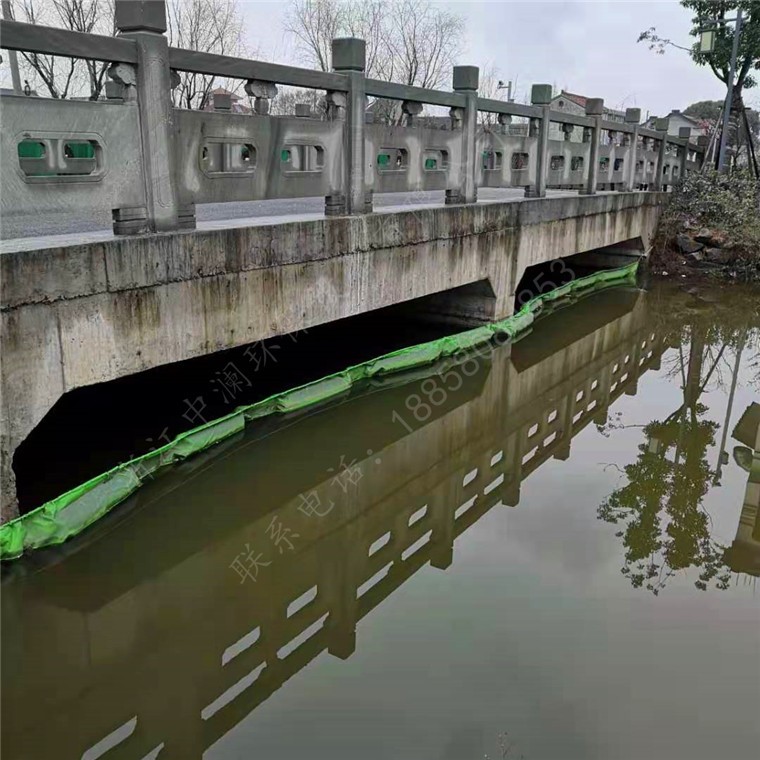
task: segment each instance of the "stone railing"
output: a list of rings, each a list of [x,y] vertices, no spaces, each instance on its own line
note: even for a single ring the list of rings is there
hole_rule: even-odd
[[[470,66],[454,67],[452,93],[365,78],[365,41],[351,38],[333,40],[333,72],[324,72],[173,48],[167,42],[165,3],[116,0],[117,37],[84,34],[8,21],[0,21],[0,48],[111,62],[106,100],[60,100],[15,94],[2,96],[2,134],[0,138],[2,214],[7,218],[24,214],[51,213],[70,215],[97,210],[112,212],[115,233],[124,234],[194,227],[196,204],[281,198],[324,197],[326,214],[370,213],[373,193],[445,190],[447,203],[474,203],[478,187],[523,187],[527,196],[542,197],[548,188],[575,189],[587,195],[602,190],[667,189],[678,177],[701,166],[705,146],[690,142],[688,134],[668,137],[666,120],[654,131],[640,126],[640,109],[627,109],[624,123],[604,120],[602,99],[588,99],[584,116],[551,110],[551,85],[533,85],[531,106],[478,97],[479,68]],[[214,98],[212,111],[173,108],[171,93],[179,81],[178,72],[192,72],[242,80],[255,105],[250,114],[233,113],[229,96]],[[270,116],[269,105],[279,84],[324,91],[324,114],[313,114],[307,104],[298,104],[294,116]],[[367,97],[400,102],[404,125],[374,124]],[[425,104],[449,108],[446,128],[432,128],[418,118]],[[513,116],[528,120],[523,135],[510,128]],[[496,114],[496,124],[485,124],[482,113]]]

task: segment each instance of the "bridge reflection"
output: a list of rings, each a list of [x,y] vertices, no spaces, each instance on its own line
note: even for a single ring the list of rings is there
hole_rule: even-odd
[[[725,555],[725,562],[733,571],[745,573],[756,577],[760,576],[760,404],[752,403],[746,409],[733,431],[733,438],[741,444],[735,447],[733,452],[735,461],[748,472],[748,476],[742,508],[735,538]]]
[[[452,563],[455,540],[492,508],[518,505],[521,482],[551,457],[568,458],[572,439],[592,421],[603,425],[609,408],[621,394],[635,394],[640,375],[658,366],[666,343],[651,327],[643,293],[620,289],[600,294],[536,325],[535,334],[517,345],[401,380],[387,381],[322,412],[284,423],[266,423],[148,487],[132,502],[38,567],[20,562],[18,573],[6,579],[2,597],[3,757],[137,757],[162,747],[161,757],[196,758],[324,650],[342,659],[354,653],[357,623],[427,563],[444,570]],[[562,320],[561,340],[550,320]]]

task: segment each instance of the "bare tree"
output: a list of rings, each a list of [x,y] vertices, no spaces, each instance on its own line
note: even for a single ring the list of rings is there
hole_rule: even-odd
[[[366,75],[415,86],[435,88],[449,86],[452,68],[461,50],[461,40],[465,25],[463,17],[436,6],[429,0],[393,0],[389,2],[348,0],[292,0],[285,22],[285,30],[295,37],[302,60],[308,65],[327,71],[331,66],[331,45],[334,38],[342,36],[362,37],[367,43]],[[400,103],[375,101],[373,112],[382,119],[399,122],[402,117]]]
[[[461,51],[461,40],[465,26],[463,17],[434,6],[427,0],[399,0],[389,5],[388,29],[384,39],[391,51],[389,79],[406,84],[429,88],[441,88],[450,84],[451,70]]]
[[[240,56],[245,54],[242,17],[236,0],[169,0],[167,6],[168,44],[178,47],[225,55]],[[30,87],[43,90],[53,98],[84,96],[94,100],[100,98],[107,76],[108,63],[23,52],[24,64],[24,75],[30,82]],[[57,27],[85,33],[115,35],[114,0],[20,0],[17,4],[18,19],[27,23]],[[191,108],[204,108],[209,101],[212,88],[217,82],[234,92],[241,83],[231,85],[228,80],[218,80],[212,76],[183,72],[180,76],[180,84],[173,92],[175,105]]]
[[[99,97],[105,82],[108,63],[23,52],[23,74],[31,87],[44,89],[52,98],[65,98],[74,95],[88,96],[93,100]],[[86,33],[114,34],[114,11],[113,0],[22,0],[16,4],[16,18],[30,24],[60,27],[74,31]]]
[[[284,29],[295,36],[298,49],[301,56],[307,64],[323,71],[329,71],[331,66],[331,40],[340,36],[344,27],[345,7],[339,0],[293,0],[285,18]]]
[[[293,115],[296,110],[296,105],[301,104],[309,104],[313,116],[321,116],[325,111],[325,101],[323,93],[316,90],[292,87],[278,87],[278,94],[271,100],[269,113],[274,116],[282,116]]]
[[[243,37],[243,22],[236,0],[170,0],[167,9],[167,15],[169,44],[176,47],[229,56],[242,56],[247,52]],[[209,103],[212,90],[217,83],[234,93],[240,86],[240,82],[232,83],[227,79],[219,80],[214,76],[188,72],[180,72],[180,82],[173,92],[174,106],[202,109]]]
[[[392,63],[392,52],[386,41],[388,4],[379,0],[368,0],[364,2],[354,0],[344,3],[343,29],[342,33],[348,36],[364,39],[366,43],[366,74],[370,77],[387,79]]]
[[[478,92],[481,98],[497,100],[503,100],[507,91],[503,84],[499,69],[491,63],[481,69]],[[498,123],[498,119],[497,114],[485,112],[480,112],[479,119],[481,124],[491,126]]]

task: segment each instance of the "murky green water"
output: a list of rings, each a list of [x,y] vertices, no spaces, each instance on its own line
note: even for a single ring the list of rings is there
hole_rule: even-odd
[[[755,580],[760,572],[760,291],[740,289],[681,291],[658,287],[646,292],[619,289],[597,295],[544,320],[519,344],[414,377],[397,378],[318,413],[260,426],[150,485],[122,509],[59,551],[30,557],[6,571],[2,591],[2,758],[293,758],[598,759],[751,758],[760,748],[760,591]]]

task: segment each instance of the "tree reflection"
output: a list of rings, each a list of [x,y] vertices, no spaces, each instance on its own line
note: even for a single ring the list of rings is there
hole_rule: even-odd
[[[717,423],[702,419],[707,408],[698,404],[692,410],[662,422],[655,421],[643,428],[648,442],[642,445],[636,462],[624,468],[628,483],[611,494],[598,509],[599,518],[611,523],[624,523],[626,528],[615,535],[622,538],[625,549],[625,564],[621,572],[629,577],[633,587],[645,586],[657,596],[676,571],[698,566],[702,570],[695,585],[704,590],[713,580],[718,588],[727,588],[730,572],[722,562],[724,547],[710,539],[710,517],[702,508],[702,501],[714,473],[708,465],[706,451],[714,442]],[[679,446],[683,446],[685,442],[683,459],[679,458]]]
[[[598,518],[614,524],[623,523],[626,528],[617,533],[625,548],[625,564],[621,570],[635,588],[645,587],[657,596],[677,571],[694,567],[700,570],[695,586],[704,591],[711,585],[723,590],[728,587],[730,571],[723,561],[725,547],[712,539],[710,517],[703,508],[702,502],[711,484],[718,481],[718,473],[708,464],[707,451],[714,443],[719,424],[705,418],[707,408],[698,401],[716,371],[729,344],[736,346],[735,340],[713,341],[708,325],[691,323],[688,357],[684,355],[681,340],[678,355],[679,373],[683,380],[683,405],[663,421],[655,420],[644,427],[646,442],[640,446],[637,460],[623,469],[628,483],[613,492],[598,509]],[[746,334],[738,340],[742,345]],[[738,372],[738,360],[733,371]]]

